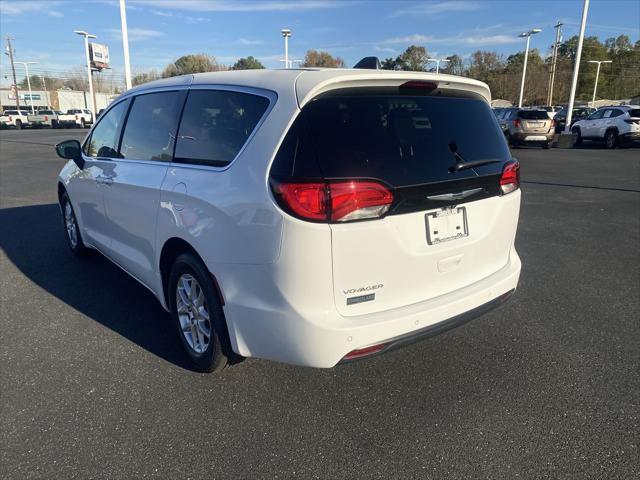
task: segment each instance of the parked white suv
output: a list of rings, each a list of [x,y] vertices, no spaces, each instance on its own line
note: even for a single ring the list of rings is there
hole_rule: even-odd
[[[628,144],[636,140],[640,140],[640,107],[631,105],[627,106],[602,107],[583,120],[578,121],[574,123],[571,130],[574,137],[574,144],[580,145],[583,140],[588,140],[604,142],[607,148],[614,148],[618,146]]]
[[[182,343],[199,371],[220,370],[234,354],[271,359],[305,366],[326,367],[381,352],[410,341],[448,329],[481,314],[509,298],[517,286],[521,265],[514,246],[520,204],[519,165],[512,157],[490,107],[490,93],[486,84],[471,79],[438,74],[365,70],[297,70],[211,72],[161,80],[129,90],[108,107],[81,145],[73,139],[55,146],[59,155],[70,160],[60,172],[58,190],[69,246],[76,255],[95,248],[147,287],[173,318]]]

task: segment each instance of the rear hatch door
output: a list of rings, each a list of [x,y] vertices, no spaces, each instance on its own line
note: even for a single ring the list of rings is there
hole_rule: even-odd
[[[424,301],[459,289],[485,278],[506,265],[517,225],[519,202],[504,201],[499,184],[503,166],[512,158],[495,117],[484,99],[471,95],[396,89],[371,90],[364,88],[338,91],[305,105],[301,116],[323,177],[327,182],[349,179],[371,180],[382,183],[393,192],[393,203],[384,218],[344,223],[331,223],[335,305],[338,311],[345,316],[373,313]],[[456,171],[451,168],[458,162],[484,161],[496,162],[482,166]]]

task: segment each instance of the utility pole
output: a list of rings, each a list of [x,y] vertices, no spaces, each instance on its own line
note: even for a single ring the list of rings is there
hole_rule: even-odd
[[[128,34],[125,0],[120,0],[120,11],[121,21],[122,37],[124,54],[125,74],[125,79],[126,89],[128,90],[132,88],[130,61],[129,53]]]
[[[19,95],[18,87],[15,69],[13,54],[13,49],[11,43],[11,36],[6,36],[8,54],[9,56],[11,65],[13,80],[15,90],[16,100],[16,104],[17,110],[20,110]]]
[[[584,0],[582,17],[574,67],[568,107],[567,112],[564,134],[571,134],[571,123],[578,77],[583,43],[589,6],[589,0]]]
[[[47,89],[44,74],[42,74],[40,75],[43,87],[43,89],[45,92],[47,100],[47,109],[52,109],[50,97],[49,93]]]
[[[549,87],[548,100],[547,104],[552,107],[553,101],[553,90],[555,78],[556,67],[558,51],[559,46],[561,39],[561,26],[563,25],[559,20],[554,28],[556,28],[556,37],[555,42],[553,46],[553,54],[551,70],[550,82]]]
[[[92,70],[90,61],[89,48],[89,38],[96,38],[96,36],[85,31],[77,30],[73,32],[84,37],[84,41],[86,60],[90,95],[92,110],[91,108],[92,121],[95,121],[96,117],[96,104],[93,86]]]
[[[595,109],[595,101],[598,83],[599,77],[600,68],[602,63],[612,63],[612,61],[599,61],[591,60],[587,62],[590,63],[596,63],[597,65],[597,70],[594,87],[591,105],[593,109],[594,107]]]

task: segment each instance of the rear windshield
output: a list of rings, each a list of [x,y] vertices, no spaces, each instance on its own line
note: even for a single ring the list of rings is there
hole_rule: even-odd
[[[519,112],[519,118],[527,120],[540,120],[549,118],[545,111],[537,110],[523,110]]]
[[[322,97],[306,105],[285,139],[271,170],[272,175],[279,177],[367,178],[381,180],[394,187],[398,187],[477,176],[472,169],[450,173],[449,168],[456,163],[455,150],[466,162],[491,159],[505,161],[511,158],[502,133],[489,105],[481,99],[437,96],[417,96],[396,94],[382,95],[359,95]],[[502,169],[501,164],[477,167],[478,174],[492,174]]]
[[[37,112],[39,113],[37,114],[42,115],[50,115],[54,113],[50,110],[42,110]]]

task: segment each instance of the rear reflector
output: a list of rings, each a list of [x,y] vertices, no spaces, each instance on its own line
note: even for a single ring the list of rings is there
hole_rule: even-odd
[[[379,345],[374,345],[354,350],[348,353],[342,360],[349,360],[377,353],[384,349],[387,344],[377,344]]]
[[[500,180],[500,184],[503,194],[507,194],[512,192],[518,189],[520,182],[519,163],[516,161],[510,161],[504,165],[502,174]]]
[[[273,192],[278,195],[281,205],[292,214],[304,220],[329,222],[343,222],[381,217],[388,211],[393,201],[393,194],[388,188],[377,182],[355,180],[344,182],[312,183],[275,183]]]

